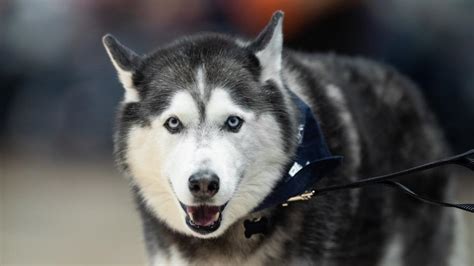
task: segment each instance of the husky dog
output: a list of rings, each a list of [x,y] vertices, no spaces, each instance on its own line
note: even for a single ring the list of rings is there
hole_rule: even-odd
[[[298,145],[298,111],[290,95],[294,93],[310,106],[322,129],[331,153],[344,156],[344,164],[317,185],[341,184],[362,177],[386,173],[440,158],[449,152],[431,114],[412,83],[389,67],[359,58],[303,53],[283,49],[282,22],[284,13],[276,12],[257,38],[248,41],[218,34],[201,34],[185,37],[146,55],[139,55],[122,45],[110,35],[104,36],[103,42],[125,90],[125,96],[119,111],[115,139],[116,159],[123,172],[128,176],[143,223],[145,239],[151,265],[425,265],[460,265],[454,230],[456,219],[451,211],[419,203],[395,192],[379,187],[340,191],[284,207],[278,206],[253,212],[280,180]],[[442,199],[450,196],[446,172],[429,172],[429,181],[420,173],[408,178],[408,185],[421,193]],[[264,216],[272,218],[266,234],[257,234],[247,239],[244,235],[243,221]]]

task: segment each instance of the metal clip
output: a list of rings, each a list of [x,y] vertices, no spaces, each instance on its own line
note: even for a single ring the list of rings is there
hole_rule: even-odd
[[[305,201],[309,200],[314,196],[315,192],[313,189],[312,191],[306,192],[296,196],[292,197],[287,200],[287,202],[283,203],[282,206],[284,207],[288,206],[288,203],[298,201]]]

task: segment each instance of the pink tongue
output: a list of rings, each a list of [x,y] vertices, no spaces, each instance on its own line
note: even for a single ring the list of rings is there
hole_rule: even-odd
[[[208,226],[212,224],[216,221],[216,215],[219,211],[219,207],[213,206],[207,206],[203,205],[201,206],[189,206],[186,208],[188,213],[190,216],[194,224],[201,226]]]

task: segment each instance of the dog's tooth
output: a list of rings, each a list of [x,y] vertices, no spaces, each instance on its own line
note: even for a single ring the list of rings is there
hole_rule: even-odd
[[[192,212],[188,212],[188,216],[189,215],[191,221],[194,221],[194,216]]]
[[[213,220],[213,221],[217,221],[218,220],[220,216],[220,212],[218,212],[214,215]]]

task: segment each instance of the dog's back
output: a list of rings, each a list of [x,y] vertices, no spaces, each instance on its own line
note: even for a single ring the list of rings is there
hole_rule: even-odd
[[[449,151],[435,120],[421,97],[417,88],[408,80],[389,67],[363,59],[326,55],[313,55],[288,52],[286,58],[285,76],[288,86],[309,103],[318,118],[333,153],[345,155],[344,167],[336,175],[319,183],[332,184],[354,181],[354,178],[372,176],[397,171],[446,156]],[[447,265],[452,258],[454,236],[452,230],[457,225],[452,211],[417,202],[399,192],[376,186],[355,191],[345,191],[323,196],[304,206],[301,215],[309,216],[303,226],[298,243],[302,250],[312,250],[307,254],[315,261],[330,261],[339,262],[343,265],[375,265],[381,261],[389,265]],[[443,170],[435,170],[406,177],[402,182],[421,194],[442,200],[449,197],[450,185],[447,179],[448,173]]]

